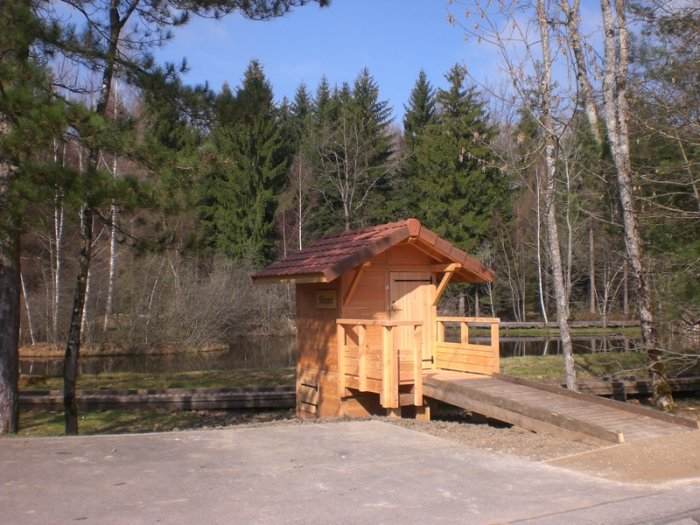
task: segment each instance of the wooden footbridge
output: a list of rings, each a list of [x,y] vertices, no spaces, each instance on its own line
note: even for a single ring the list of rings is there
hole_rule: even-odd
[[[432,358],[427,364],[421,347],[425,344],[422,325],[419,321],[379,321],[352,319],[338,320],[340,346],[339,351],[339,385],[341,397],[352,396],[354,391],[380,393],[380,404],[396,416],[403,406],[416,405],[419,415],[429,415],[428,407],[436,401],[446,403],[497,420],[538,432],[544,432],[601,445],[615,444],[700,429],[699,422],[633,404],[616,401],[594,395],[574,392],[555,385],[539,383],[498,374],[498,320],[489,318],[470,318],[436,317],[437,327],[431,347]],[[487,345],[469,343],[469,325],[490,327],[491,341]],[[459,325],[459,339],[451,342],[445,340],[446,325]]]
[[[450,371],[427,372],[423,379],[423,392],[426,397],[440,401],[533,431],[544,432],[603,445],[626,442],[699,429],[697,421],[667,414],[648,408],[587,394],[581,394],[560,387],[531,382],[508,376],[488,376]]]

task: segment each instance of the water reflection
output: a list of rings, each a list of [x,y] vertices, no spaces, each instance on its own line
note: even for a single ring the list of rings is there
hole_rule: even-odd
[[[562,351],[561,339],[557,337],[553,338],[537,337],[500,337],[500,357],[560,355]],[[573,353],[580,354],[603,352],[628,352],[637,351],[637,347],[640,342],[639,338],[617,335],[613,336],[598,336],[572,337]],[[485,338],[484,342],[489,341]]]
[[[193,352],[171,355],[146,356],[141,355],[93,357],[81,357],[79,361],[80,374],[93,374],[111,372],[136,372],[147,373],[245,369],[261,369],[293,367],[296,361],[294,337],[262,337],[260,338],[238,338],[230,342],[228,351],[199,353]],[[63,373],[63,359],[47,359],[34,358],[20,360],[20,374],[40,375],[47,377],[60,377]]]
[[[79,364],[80,374],[93,374],[111,372],[134,372],[147,373],[245,369],[262,369],[292,367],[296,364],[295,341],[293,337],[260,337],[256,338],[239,338],[230,342],[228,351],[154,356],[133,355],[127,356],[81,357]],[[562,354],[560,338],[528,337],[500,337],[500,357],[555,355]],[[637,350],[638,339],[618,335],[616,336],[597,336],[575,337],[573,341],[575,353],[615,352],[629,352]],[[20,370],[22,374],[39,375],[49,377],[60,377],[63,372],[63,359],[47,359],[33,358],[20,360]],[[489,338],[473,337],[470,342],[480,344],[488,344]]]

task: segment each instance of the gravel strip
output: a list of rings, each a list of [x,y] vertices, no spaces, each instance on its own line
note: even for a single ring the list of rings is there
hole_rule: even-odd
[[[541,433],[536,433],[494,421],[472,417],[468,412],[452,411],[440,415],[431,421],[420,421],[413,419],[397,419],[382,417],[373,417],[372,419],[457,442],[468,447],[481,449],[500,454],[512,455],[532,461],[543,461],[587,451],[597,448],[593,445],[564,439]],[[204,425],[204,428],[277,426],[287,425],[330,424],[342,420],[304,420],[295,417],[293,409],[279,411],[262,411],[233,413],[226,422],[212,421],[210,425]]]

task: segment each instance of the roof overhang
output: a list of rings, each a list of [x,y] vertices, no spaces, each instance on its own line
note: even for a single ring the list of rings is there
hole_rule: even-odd
[[[265,269],[251,276],[254,283],[330,283],[345,273],[367,262],[375,256],[395,246],[406,243],[430,256],[436,262],[429,268],[436,273],[443,273],[451,269],[453,282],[481,283],[493,281],[495,274],[492,270],[422,225],[416,218],[405,221],[352,232],[346,232],[324,238],[312,244],[308,248],[285,259],[277,261]]]

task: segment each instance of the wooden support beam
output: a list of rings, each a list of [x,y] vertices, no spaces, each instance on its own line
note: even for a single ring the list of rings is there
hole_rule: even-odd
[[[366,327],[363,325],[358,325],[358,332],[359,355],[358,364],[359,390],[365,392],[367,391],[367,356],[366,333]]]
[[[341,324],[337,324],[337,340],[338,362],[338,396],[341,398],[346,397],[345,365],[345,342],[346,336],[345,327]]]
[[[460,321],[460,341],[462,345],[468,345],[469,343],[469,331],[468,324],[466,321],[462,321],[461,323]]]
[[[431,406],[427,403],[425,403],[421,406],[416,406],[416,419],[420,421],[431,421]]]
[[[423,340],[423,328],[422,324],[418,324],[414,328],[415,347],[414,354],[414,367],[413,371],[414,375],[414,396],[415,398],[414,403],[417,407],[422,405],[423,401],[422,372]]]
[[[343,305],[346,306],[348,305],[354,294],[360,281],[360,279],[364,271],[370,266],[370,262],[366,262],[359,266],[356,270],[343,301]]]
[[[493,362],[493,373],[500,373],[500,353],[499,330],[499,323],[493,323],[490,330],[491,346],[492,352],[495,358]]]
[[[388,408],[386,409],[387,417],[390,419],[401,419],[401,415],[402,411],[400,407],[394,407],[392,408]]]
[[[449,265],[446,269],[442,279],[436,291],[434,300],[432,306],[436,306],[440,298],[444,292],[448,283],[451,279],[455,270],[460,266],[455,263]]]
[[[398,365],[394,348],[392,326],[384,326],[383,331],[383,366],[381,403],[384,408],[399,408],[398,389]]]

